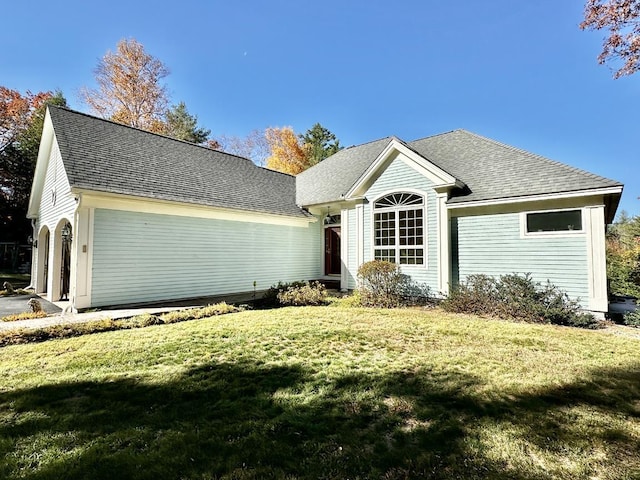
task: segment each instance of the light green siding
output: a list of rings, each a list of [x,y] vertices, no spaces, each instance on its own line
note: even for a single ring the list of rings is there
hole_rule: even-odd
[[[96,208],[94,219],[92,306],[133,303],[167,299],[189,298],[252,291],[255,280],[257,290],[263,290],[278,282],[317,278],[320,274],[320,251],[321,233],[319,223],[310,223],[308,227],[284,226],[256,223],[140,213]]]
[[[521,237],[520,228],[520,215],[516,213],[497,214],[460,217],[451,224],[454,229],[457,224],[457,270],[453,276],[459,275],[460,281],[464,281],[467,276],[473,274],[485,274],[495,276],[514,273],[531,273],[534,280],[544,283],[548,280],[566,292],[574,299],[579,298],[585,307],[589,298],[587,239],[585,234],[577,234],[569,236]]]
[[[403,273],[411,276],[415,281],[427,284],[435,293],[438,287],[437,246],[438,237],[437,232],[437,198],[431,181],[406,164],[401,158],[396,158],[375,181],[366,193],[367,202],[364,208],[364,254],[363,258],[365,262],[373,259],[373,228],[372,224],[373,214],[373,201],[384,193],[399,192],[406,190],[415,191],[425,196],[426,230],[426,266],[402,266]]]

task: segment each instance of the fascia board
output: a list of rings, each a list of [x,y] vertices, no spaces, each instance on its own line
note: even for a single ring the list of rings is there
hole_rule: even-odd
[[[37,216],[44,186],[47,168],[51,154],[53,143],[55,140],[55,134],[52,122],[48,108],[46,109],[43,128],[34,175],[34,179],[32,185],[27,213],[27,218],[34,218]]]
[[[456,203],[448,203],[447,208],[451,210],[478,207],[492,206],[497,205],[539,201],[556,200],[601,195],[613,195],[622,193],[623,187],[606,187],[608,188],[592,189],[570,192],[566,192],[554,194],[549,194],[525,196],[486,200],[482,200]]]

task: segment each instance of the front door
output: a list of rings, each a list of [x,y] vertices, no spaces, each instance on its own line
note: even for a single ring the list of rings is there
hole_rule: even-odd
[[[325,275],[341,275],[340,242],[340,229],[339,225],[334,227],[325,227]]]

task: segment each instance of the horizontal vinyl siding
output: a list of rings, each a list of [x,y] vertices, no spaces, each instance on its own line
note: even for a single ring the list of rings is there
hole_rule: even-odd
[[[417,282],[427,284],[435,292],[438,287],[437,244],[438,237],[437,232],[437,199],[432,182],[398,158],[393,161],[367,191],[366,198],[370,201],[365,205],[364,214],[364,232],[365,236],[364,249],[364,261],[373,260],[373,216],[373,202],[380,194],[394,191],[398,192],[408,189],[421,191],[425,194],[426,232],[426,266],[401,266],[403,273],[409,275]]]
[[[520,217],[518,213],[503,214],[465,217],[457,218],[458,232],[458,264],[460,281],[464,281],[467,276],[473,274],[485,274],[495,276],[516,273],[531,273],[534,280],[544,283],[548,280],[566,292],[574,299],[580,298],[585,307],[589,297],[588,276],[587,243],[586,234],[578,234],[566,237],[534,237],[520,238]]]
[[[101,209],[95,209],[94,222],[92,305],[97,306],[225,294],[251,291],[255,280],[257,290],[266,289],[279,281],[292,281],[317,277],[320,271],[318,251],[321,237],[317,222],[305,227],[281,226],[244,222],[149,214]]]

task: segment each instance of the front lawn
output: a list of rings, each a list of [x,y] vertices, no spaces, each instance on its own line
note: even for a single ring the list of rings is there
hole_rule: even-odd
[[[639,479],[640,467],[640,341],[596,331],[495,321],[433,311],[346,309],[326,306],[243,312],[202,320],[0,348],[0,479],[102,479],[129,478],[168,479],[357,478]]]

